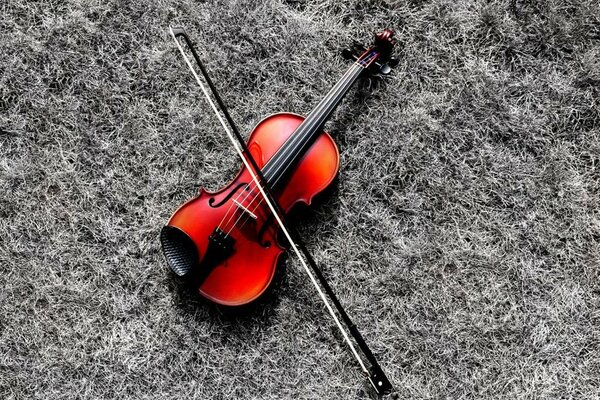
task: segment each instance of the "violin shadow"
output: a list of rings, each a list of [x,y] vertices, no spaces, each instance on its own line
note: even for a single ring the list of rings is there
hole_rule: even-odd
[[[303,204],[296,206],[289,215],[289,220],[297,229],[300,235],[306,242],[310,242],[310,238],[318,234],[318,240],[321,241],[325,238],[321,235],[326,235],[329,230],[322,230],[323,226],[330,226],[335,225],[339,217],[337,211],[340,205],[337,196],[339,191],[338,184],[339,184],[337,176],[326,189],[313,198],[310,206]]]

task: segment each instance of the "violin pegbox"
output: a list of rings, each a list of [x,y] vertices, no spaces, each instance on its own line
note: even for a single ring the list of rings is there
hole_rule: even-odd
[[[398,60],[392,56],[392,51],[396,42],[393,38],[394,34],[393,30],[387,28],[380,32],[375,34],[375,39],[373,45],[368,49],[356,42],[354,42],[353,46],[345,49],[342,52],[343,58],[357,62],[368,52],[375,52],[378,54],[375,60],[369,62],[368,69],[375,74],[388,75],[394,67],[398,64]]]

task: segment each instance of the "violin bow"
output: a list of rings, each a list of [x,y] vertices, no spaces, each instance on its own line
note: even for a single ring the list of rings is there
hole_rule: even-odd
[[[391,383],[386,376],[381,367],[356,326],[352,321],[327,281],[308,250],[296,229],[289,225],[285,214],[272,194],[261,171],[251,153],[211,79],[188,35],[182,27],[171,27],[170,32],[180,52],[237,153],[246,167],[283,233],[317,291],[325,306],[368,380],[378,396],[390,395],[397,396]],[[178,38],[182,38],[190,50],[221,111],[220,112],[186,54]],[[369,369],[349,336],[348,332],[354,339],[358,347],[370,365]],[[334,307],[341,319],[336,314]],[[342,320],[346,327],[342,326]]]

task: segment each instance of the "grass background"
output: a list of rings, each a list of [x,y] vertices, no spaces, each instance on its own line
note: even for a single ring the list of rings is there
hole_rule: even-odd
[[[368,44],[374,31],[389,26],[398,30],[400,64],[391,77],[363,81],[349,96],[328,125],[342,153],[340,177],[315,210],[301,214],[300,231],[403,398],[598,398],[600,394],[600,288],[599,284],[600,194],[600,8],[596,0],[548,1],[394,1],[374,0],[248,1],[48,1],[2,2],[0,17],[0,399],[118,399],[277,399],[370,398],[368,387],[297,263],[289,257],[271,292],[249,311],[232,314],[213,306],[178,286],[169,274],[159,248],[158,231],[178,205],[195,194],[200,185],[214,190],[226,183],[240,166],[168,34],[168,25],[184,25],[197,43],[240,128],[247,132],[262,118],[279,110],[306,114],[349,66],[338,54],[353,38]]]

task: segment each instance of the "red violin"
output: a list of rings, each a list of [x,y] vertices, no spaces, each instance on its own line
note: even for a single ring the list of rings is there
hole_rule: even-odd
[[[243,305],[256,299],[268,288],[273,278],[279,257],[285,250],[278,238],[279,228],[247,168],[243,167],[229,184],[215,193],[201,189],[197,197],[187,202],[176,211],[162,230],[160,238],[168,265],[177,275],[193,278],[201,295],[217,303],[230,306]],[[310,206],[312,198],[329,186],[339,170],[339,153],[333,138],[321,129],[325,122],[357,79],[367,70],[374,70],[386,74],[390,71],[389,58],[394,44],[392,31],[387,29],[376,35],[374,45],[353,57],[349,51],[345,54],[356,61],[318,105],[305,117],[290,113],[274,114],[261,121],[250,134],[247,146],[280,207],[286,214],[300,202]]]

